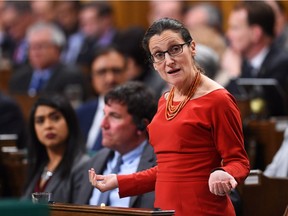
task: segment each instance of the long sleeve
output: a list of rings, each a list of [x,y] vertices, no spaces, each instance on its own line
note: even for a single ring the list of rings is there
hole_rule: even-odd
[[[139,195],[145,193],[149,192],[154,191],[155,187],[156,177],[158,168],[156,165],[155,167],[139,172],[127,175],[119,175],[117,176],[119,188],[119,194],[121,198],[123,197]]]
[[[222,169],[223,169],[234,177],[238,183],[243,182],[246,177],[249,173],[250,167],[248,158],[244,146],[242,127],[240,114],[233,97],[227,94],[228,97],[219,97],[218,99],[220,100],[217,105],[214,106],[215,112],[212,116],[214,139],[217,150],[221,156],[222,160]],[[221,105],[222,102],[225,106]]]

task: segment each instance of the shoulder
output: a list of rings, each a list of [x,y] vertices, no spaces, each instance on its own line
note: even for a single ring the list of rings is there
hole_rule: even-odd
[[[19,110],[20,112],[20,107],[18,105],[15,100],[8,96],[4,95],[0,93],[0,109],[3,110],[1,109],[6,109],[12,112],[12,111]]]
[[[113,152],[114,151],[110,149],[103,147],[105,148],[102,148],[96,152],[96,154],[91,157],[90,158],[89,160],[84,163],[87,164],[91,165],[95,163],[96,162],[98,162],[106,160]]]
[[[55,75],[57,74],[58,76],[63,77],[67,77],[71,78],[76,77],[82,77],[83,75],[83,73],[79,67],[75,65],[70,64],[72,65],[60,63],[55,66],[54,66],[52,70],[53,70]]]
[[[283,64],[288,65],[288,51],[286,49],[282,49],[281,47],[275,45],[273,46],[272,46],[268,54],[265,59],[264,63],[268,64],[268,61],[271,65],[271,63],[276,64]]]
[[[98,99],[92,99],[94,100],[90,100],[81,105],[78,109],[77,107],[76,113],[77,111],[77,114],[79,114],[91,111],[95,111],[98,105]]]
[[[75,158],[73,165],[73,170],[76,171],[74,170],[79,170],[79,168],[83,167],[85,164],[86,163],[90,160],[90,157],[86,154],[78,154]]]
[[[213,100],[210,101],[212,102],[214,107],[216,108],[217,107],[224,108],[222,109],[228,108],[228,109],[232,107],[230,106],[237,106],[237,103],[235,97],[228,92],[225,88],[220,88],[222,89],[217,89],[211,92],[206,96],[209,97]]]
[[[25,65],[21,66],[12,73],[11,80],[18,79],[20,79],[24,77],[28,77],[32,76],[33,72],[33,68],[29,65]]]

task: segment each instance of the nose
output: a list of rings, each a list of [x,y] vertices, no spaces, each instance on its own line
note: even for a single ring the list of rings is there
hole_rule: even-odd
[[[106,83],[109,83],[110,84],[115,82],[115,76],[113,72],[111,71],[110,71],[106,73],[105,79]]]
[[[104,116],[101,123],[101,128],[106,129],[109,127],[109,123],[108,122],[107,117]]]
[[[167,65],[174,64],[174,60],[173,57],[170,56],[169,53],[165,53],[165,60]]]
[[[51,120],[47,119],[44,121],[44,127],[47,128],[51,128],[53,124]]]

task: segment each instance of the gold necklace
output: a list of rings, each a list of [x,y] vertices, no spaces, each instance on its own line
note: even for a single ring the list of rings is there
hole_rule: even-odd
[[[201,80],[201,76],[200,72],[197,72],[195,76],[195,78],[192,85],[189,88],[188,93],[185,98],[185,99],[176,105],[173,105],[173,101],[175,88],[173,87],[170,92],[168,98],[166,102],[165,116],[168,121],[173,119],[182,109],[188,101],[192,98],[195,93],[197,88],[199,85]]]

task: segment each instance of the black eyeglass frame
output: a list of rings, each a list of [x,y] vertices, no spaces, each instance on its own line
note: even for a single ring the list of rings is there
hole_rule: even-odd
[[[191,41],[189,41],[181,44],[177,44],[170,47],[169,48],[168,50],[160,52],[155,52],[158,53],[162,53],[164,57],[163,60],[154,61],[156,60],[154,60],[154,56],[152,53],[149,58],[152,63],[159,63],[164,61],[165,59],[165,53],[168,53],[170,57],[174,57],[182,53],[183,51],[183,46],[187,44],[188,45],[190,45]],[[171,54],[170,51],[173,47],[176,47],[174,46],[179,46],[180,50],[177,54]]]

